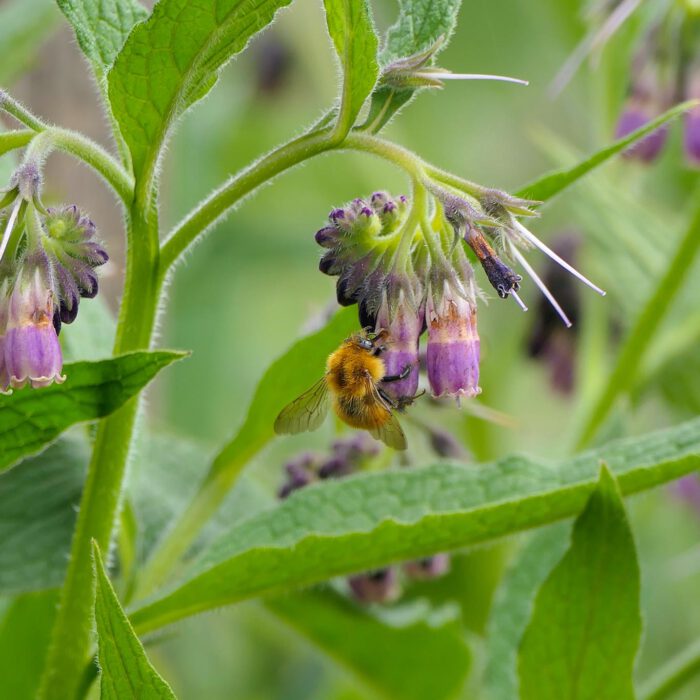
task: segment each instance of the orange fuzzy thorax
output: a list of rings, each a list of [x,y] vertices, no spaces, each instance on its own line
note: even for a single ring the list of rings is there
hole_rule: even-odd
[[[333,395],[333,407],[338,417],[352,427],[370,429],[383,425],[391,417],[385,406],[378,400],[375,385],[381,381],[385,373],[384,363],[380,358],[373,355],[367,350],[358,346],[354,341],[348,340],[340,348],[329,356],[327,363],[327,383]]]

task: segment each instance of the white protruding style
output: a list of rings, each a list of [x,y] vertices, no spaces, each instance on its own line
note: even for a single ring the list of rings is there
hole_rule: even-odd
[[[17,218],[22,200],[19,196],[16,201],[6,226],[0,246],[0,262],[1,262],[10,239],[11,234]]]

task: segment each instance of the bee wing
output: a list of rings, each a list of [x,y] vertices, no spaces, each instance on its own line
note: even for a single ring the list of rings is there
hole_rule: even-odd
[[[322,423],[328,411],[328,389],[325,376],[304,393],[285,407],[276,418],[274,425],[274,431],[278,434],[293,434],[316,430]]]
[[[377,402],[383,407],[387,414],[386,420],[380,425],[370,429],[369,432],[374,438],[382,441],[388,446],[398,450],[404,450],[408,447],[405,435],[399,421],[378,391],[376,385],[373,384],[373,392]]]

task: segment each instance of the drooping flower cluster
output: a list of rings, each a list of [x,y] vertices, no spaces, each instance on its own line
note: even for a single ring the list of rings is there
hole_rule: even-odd
[[[364,469],[379,455],[380,449],[379,444],[364,433],[359,433],[350,438],[333,441],[330,455],[326,455],[306,452],[299,455],[285,465],[285,481],[278,493],[279,498],[284,499],[294,492],[314,482],[345,477]],[[396,600],[401,594],[402,585],[399,567],[392,566],[347,577],[348,589],[353,598],[362,603],[386,603]],[[423,580],[439,577],[448,572],[450,567],[449,554],[439,554],[434,556],[404,563],[402,567],[405,578]]]
[[[557,91],[569,80],[584,57],[594,50],[600,50],[638,9],[640,23],[645,27],[640,39],[634,46],[630,64],[626,99],[616,126],[616,137],[621,138],[642,127],[671,107],[684,101],[700,98],[700,27],[697,20],[697,9],[693,3],[675,2],[664,0],[656,4],[644,3],[647,7],[643,10],[640,2],[626,0],[598,4],[599,11],[591,15],[591,31],[563,67],[555,81]],[[663,125],[629,148],[623,155],[649,164],[657,159],[667,142],[668,128]],[[687,160],[694,166],[700,166],[700,107],[694,107],[686,113],[684,123],[684,149]]]
[[[413,370],[402,380],[386,384],[385,390],[400,409],[412,401],[419,384],[418,362],[420,337],[427,330],[426,372],[433,396],[463,398],[479,395],[480,340],[477,328],[477,299],[479,295],[468,251],[476,257],[490,283],[501,298],[513,297],[524,310],[528,310],[518,295],[521,279],[496,251],[519,264],[530,276],[568,327],[572,323],[541,279],[520,252],[520,248],[538,247],[563,268],[601,294],[605,294],[533,235],[516,217],[533,215],[530,202],[474,185],[472,196],[431,181],[419,194],[419,204],[409,202],[405,196],[394,198],[383,192],[375,192],[368,200],[358,199],[330,213],[329,224],[316,233],[316,240],[326,251],[320,260],[320,271],[338,278],[336,288],[338,302],[342,305],[357,304],[362,327],[389,332],[384,355],[387,375],[398,375],[409,365]]]
[[[5,208],[0,247],[0,393],[28,385],[37,388],[64,381],[62,353],[58,338],[62,323],[71,323],[77,316],[80,298],[91,298],[97,294],[98,284],[95,268],[105,263],[108,257],[105,251],[95,240],[95,225],[74,206],[45,210],[39,197],[40,177],[35,165],[28,163],[19,169],[0,203]]]

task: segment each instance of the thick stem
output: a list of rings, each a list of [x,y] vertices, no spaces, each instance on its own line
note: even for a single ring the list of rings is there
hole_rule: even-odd
[[[95,539],[102,551],[109,551],[114,527],[117,522],[125,471],[139,399],[135,398],[100,423],[81,500],[68,569],[62,592],[39,697],[43,700],[69,700],[77,697],[82,674],[89,651],[94,598],[91,541]],[[131,214],[127,273],[114,353],[118,354],[149,347],[155,320],[159,294],[157,223],[148,219],[136,205]]]
[[[584,423],[577,445],[580,449],[588,444],[608,416],[619,396],[631,388],[646,352],[659,327],[690,272],[700,249],[700,208],[698,208],[674,255],[669,262],[665,272],[657,284],[654,292],[637,318],[620,351],[614,368],[603,390]]]
[[[9,95],[6,91],[0,89],[0,108],[12,116],[18,121],[34,131],[41,131],[46,128],[46,124],[28,110],[16,100]]]

